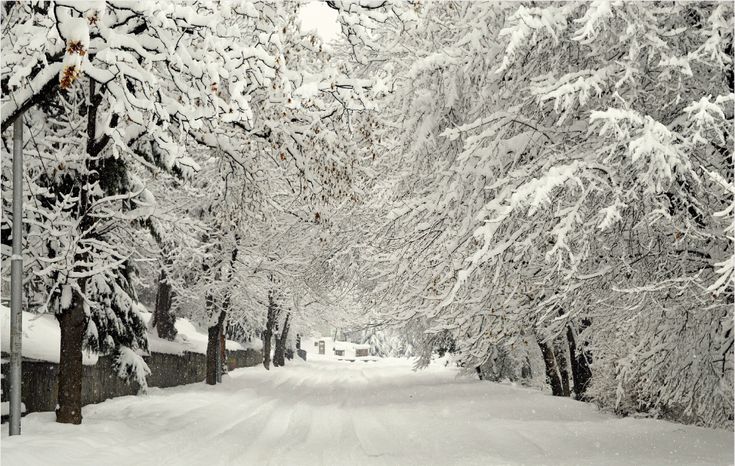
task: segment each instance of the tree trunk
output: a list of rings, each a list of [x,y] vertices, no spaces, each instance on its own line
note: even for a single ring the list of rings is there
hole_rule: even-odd
[[[566,355],[566,349],[561,339],[560,338],[555,340],[553,347],[562,387],[562,396],[569,397],[571,394],[569,379],[569,364]]]
[[[571,363],[572,375],[574,386],[575,399],[584,401],[587,399],[586,394],[586,390],[589,384],[592,375],[589,365],[591,358],[589,352],[577,347],[576,336],[571,323],[567,326],[567,338],[569,346]],[[589,321],[583,321],[583,326],[584,324]]]
[[[216,379],[218,383],[222,383],[222,374],[227,371],[226,362],[226,342],[225,333],[226,325],[225,321],[227,312],[231,309],[231,292],[228,290],[223,301],[223,308],[218,321],[218,341]],[[237,257],[238,251],[237,247],[231,251],[230,269],[229,267],[226,278],[229,283],[231,280]],[[236,233],[235,238],[236,244],[239,240],[239,237]]]
[[[170,312],[172,304],[173,293],[171,285],[167,282],[167,276],[165,270],[161,270],[158,285],[155,308],[153,316],[153,326],[156,330],[159,337],[171,341],[175,339],[177,332],[175,325],[175,316]]]
[[[279,353],[281,346],[281,340],[278,334],[275,334],[274,343],[274,351],[273,358],[272,362],[274,367],[278,367],[282,366],[281,361],[281,359]]]
[[[563,396],[563,389],[561,379],[558,372],[556,361],[553,350],[549,344],[544,342],[539,338],[537,336],[537,342],[542,352],[548,381],[551,386],[553,396]]]
[[[263,361],[264,367],[268,370],[270,369],[271,355],[271,340],[273,336],[273,331],[276,324],[277,314],[277,308],[271,293],[269,293],[268,300],[269,300],[267,318],[265,330],[263,332]]]
[[[274,356],[274,366],[279,367],[285,366],[285,348],[287,340],[289,329],[289,323],[290,313],[286,315],[282,330],[279,336],[277,336],[275,342],[276,342]]]
[[[226,341],[224,327],[225,327],[224,322],[219,325],[220,334],[219,335],[219,368],[217,381],[220,383],[222,382],[222,374],[227,373],[226,345]]]
[[[270,365],[271,359],[270,360],[271,342],[272,334],[266,330],[263,330],[263,363],[264,367],[268,370],[270,369]]]
[[[208,341],[206,359],[206,383],[210,385],[214,385],[218,382],[221,382],[221,374],[220,343],[220,336],[226,315],[226,312],[221,311],[216,324],[208,328]]]
[[[70,307],[56,315],[60,328],[60,349],[56,421],[60,423],[82,424],[82,395],[83,359],[82,352],[87,321],[84,306],[85,279],[80,279],[77,283],[80,290],[74,290]],[[102,97],[95,92],[95,81],[90,78],[89,97],[87,108],[86,152],[94,159],[100,150],[95,150],[97,108]],[[78,208],[75,212],[75,218],[79,219],[77,230],[81,237],[89,236],[93,220],[87,213],[90,207],[90,190],[80,189]],[[90,263],[89,252],[77,252],[74,256],[75,261],[82,263]],[[90,169],[79,181],[81,186],[89,185],[91,171]],[[104,180],[100,180],[101,186],[104,190]],[[90,161],[85,164],[90,168]]]
[[[84,310],[84,303],[83,298],[75,290],[72,306],[56,316],[60,324],[61,338],[58,383],[58,407],[56,411],[56,421],[60,423],[81,424],[82,420],[82,378],[83,374],[82,349],[87,320]]]
[[[208,328],[208,340],[206,356],[206,383],[210,385],[215,385],[217,381],[216,378],[217,353],[218,339],[218,327],[215,325]]]

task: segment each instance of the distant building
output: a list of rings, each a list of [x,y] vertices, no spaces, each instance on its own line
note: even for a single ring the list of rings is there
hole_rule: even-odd
[[[358,344],[345,341],[335,341],[330,337],[322,337],[312,341],[314,342],[308,348],[320,355],[334,356],[338,359],[351,360],[370,358],[370,352],[371,346],[368,344]]]
[[[370,345],[366,344],[356,344],[354,345],[355,351],[355,356],[358,357],[368,357],[371,349]]]

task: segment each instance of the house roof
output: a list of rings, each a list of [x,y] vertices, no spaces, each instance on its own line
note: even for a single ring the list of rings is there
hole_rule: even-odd
[[[341,341],[336,341],[332,344],[335,350],[350,350],[365,349],[369,349],[372,347],[368,344],[357,344],[349,342]]]
[[[353,344],[349,342],[339,341],[335,341],[334,344],[334,349],[339,350],[344,350],[349,349],[353,347]]]

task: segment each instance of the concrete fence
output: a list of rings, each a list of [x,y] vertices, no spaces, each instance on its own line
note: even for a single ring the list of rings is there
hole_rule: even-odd
[[[206,360],[204,354],[187,352],[180,355],[176,354],[154,353],[143,358],[151,370],[151,375],[147,377],[148,386],[163,388],[204,381],[206,373]],[[26,413],[55,410],[57,399],[58,364],[48,362],[24,359],[23,364],[21,397]],[[82,396],[83,405],[98,403],[107,399],[120,396],[138,394],[139,384],[133,381],[129,382],[118,377],[113,367],[114,356],[100,356],[96,364],[83,367]],[[262,352],[251,349],[243,350],[227,351],[227,363],[230,370],[241,367],[252,367],[262,362]],[[9,385],[8,377],[3,377],[1,382],[2,388],[2,401],[7,401]],[[1,369],[4,375],[8,373],[9,367],[8,362],[3,362]],[[9,356],[3,352],[3,361],[7,360]]]

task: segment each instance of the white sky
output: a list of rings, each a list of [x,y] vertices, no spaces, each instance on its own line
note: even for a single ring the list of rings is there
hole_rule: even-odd
[[[322,1],[313,1],[302,6],[299,15],[302,25],[303,31],[315,30],[325,43],[334,40],[340,32],[339,26],[337,22],[337,12],[329,7]]]

